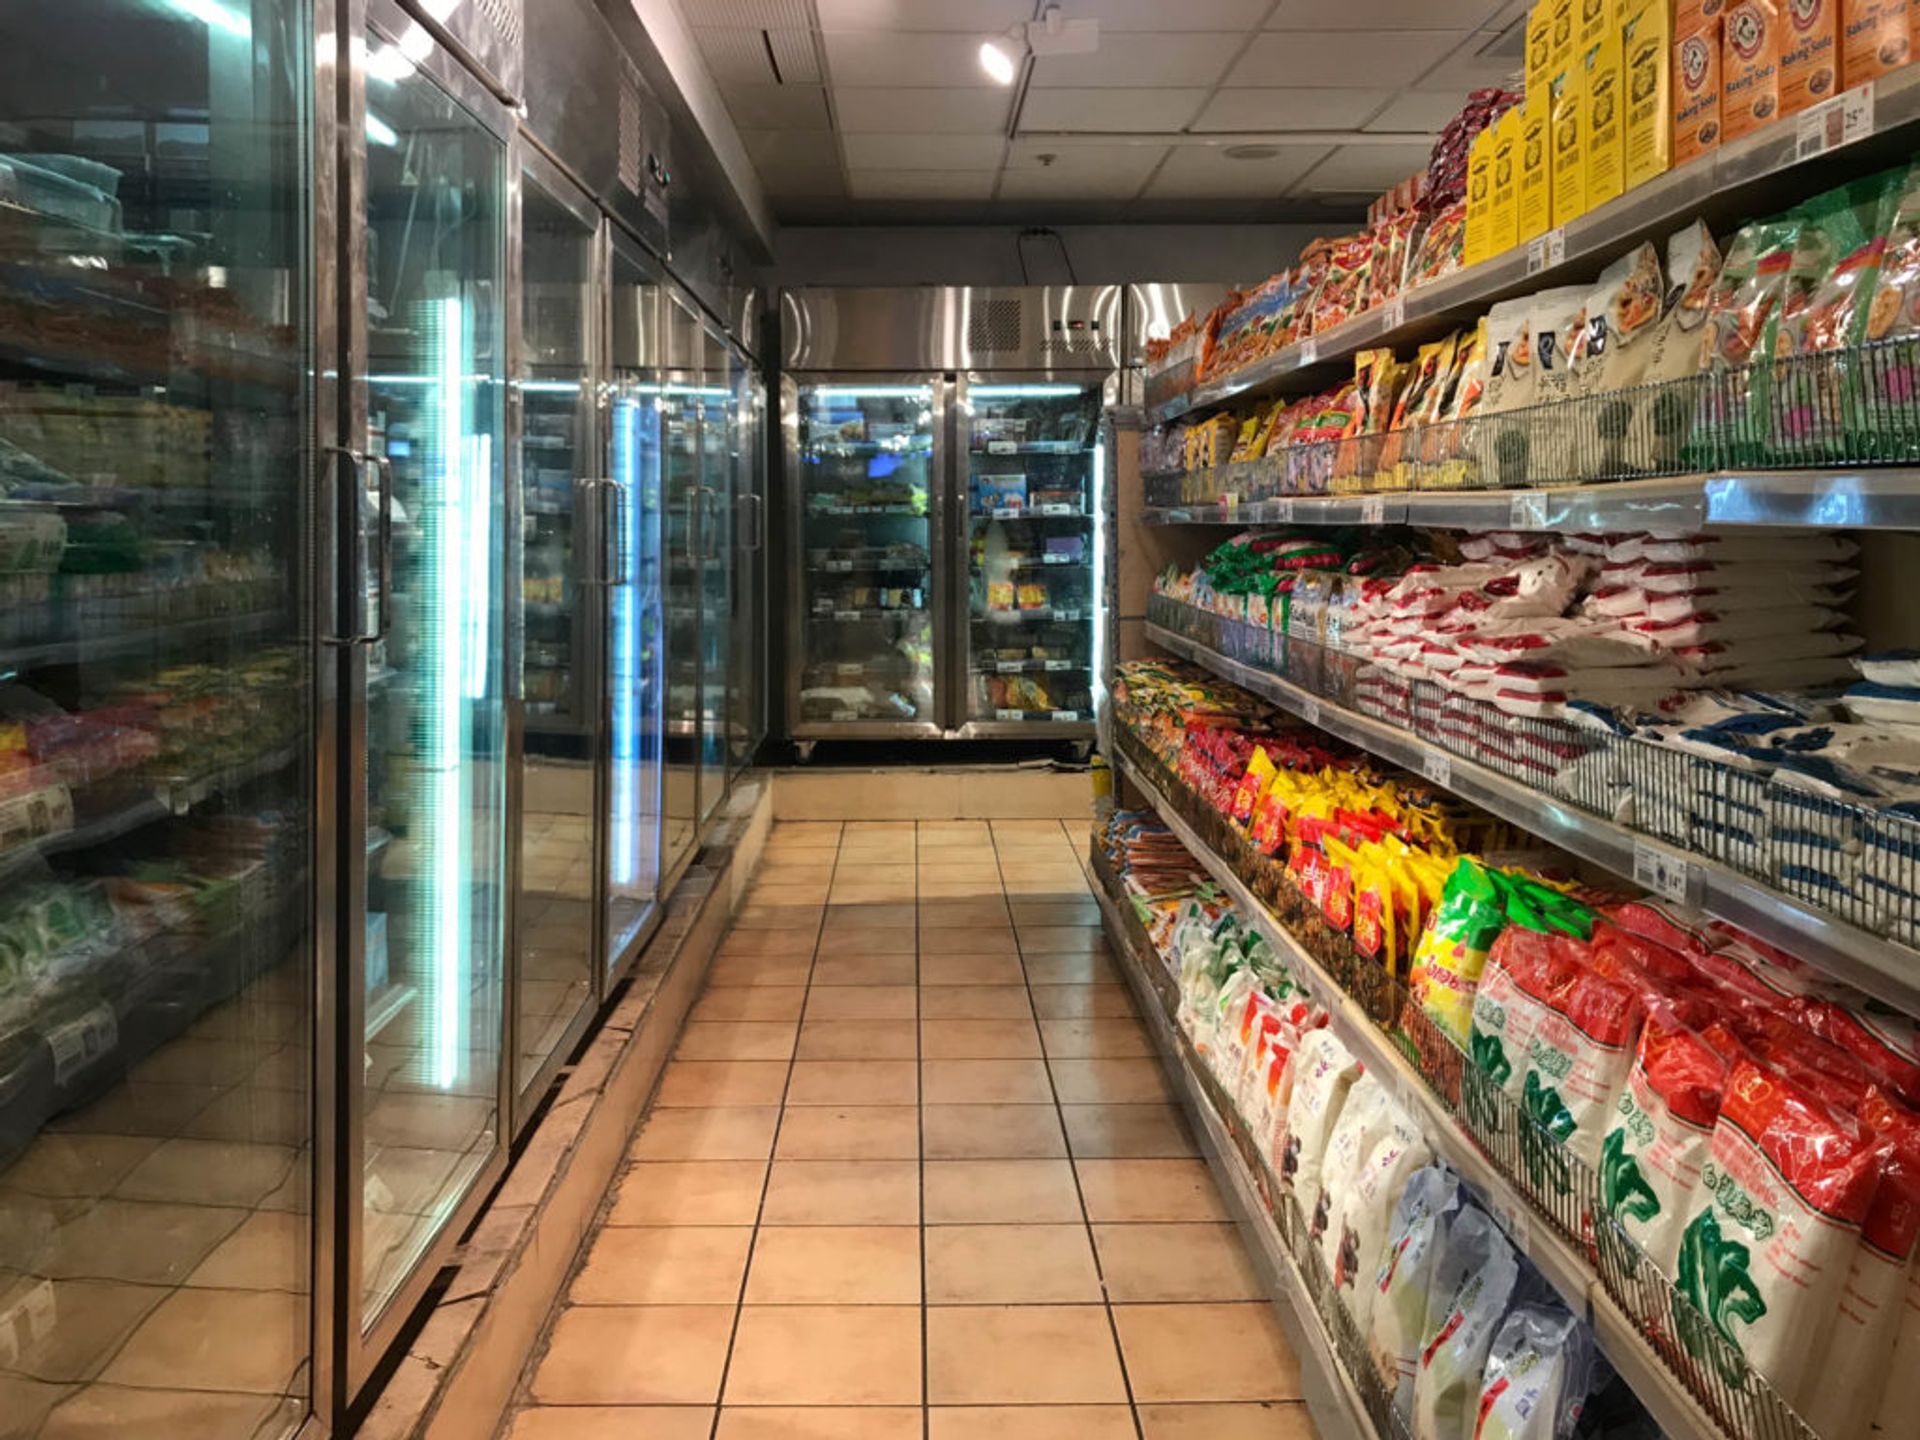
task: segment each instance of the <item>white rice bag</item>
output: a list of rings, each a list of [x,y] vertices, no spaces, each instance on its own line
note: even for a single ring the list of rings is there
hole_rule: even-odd
[[[1508,1308],[1519,1273],[1519,1262],[1509,1242],[1489,1215],[1470,1206],[1449,1227],[1446,1248],[1435,1267],[1426,1327],[1414,1381],[1411,1423],[1414,1440],[1472,1440],[1472,1427],[1489,1349]]]
[[[1464,1202],[1456,1175],[1436,1164],[1411,1174],[1397,1204],[1377,1272],[1372,1281],[1373,1292],[1366,1331],[1369,1348],[1378,1373],[1393,1391],[1395,1408],[1403,1417],[1411,1413],[1415,1375],[1427,1331],[1428,1299],[1438,1258],[1447,1247],[1449,1231]]]
[[[1410,1176],[1432,1163],[1433,1154],[1416,1120],[1399,1113],[1356,1173],[1344,1202],[1337,1206],[1327,1234],[1337,1236],[1331,1269],[1334,1284],[1361,1335],[1368,1331],[1372,1303],[1377,1291],[1373,1284],[1395,1211]]]
[[[1601,1205],[1664,1275],[1673,1275],[1681,1240],[1708,1151],[1726,1077],[1725,1061],[1696,1035],[1664,1016],[1651,1016],[1644,1028],[1632,1069],[1614,1107],[1614,1122],[1604,1139],[1598,1169]]]
[[[1349,1192],[1357,1169],[1392,1123],[1396,1111],[1392,1099],[1375,1076],[1363,1073],[1352,1085],[1338,1119],[1329,1134],[1315,1188],[1311,1193],[1296,1185],[1302,1212],[1307,1217],[1309,1237],[1321,1244],[1323,1258],[1332,1266],[1331,1242],[1325,1239],[1334,1206],[1342,1202]]]
[[[1360,1076],[1361,1066],[1331,1029],[1319,1029],[1304,1037],[1295,1056],[1295,1074],[1288,1107],[1286,1136],[1276,1169],[1284,1183],[1291,1184],[1305,1214],[1318,1195],[1320,1168],[1328,1140],[1351,1087]]]

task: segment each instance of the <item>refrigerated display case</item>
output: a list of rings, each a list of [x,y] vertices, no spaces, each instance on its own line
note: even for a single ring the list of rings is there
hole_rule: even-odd
[[[710,325],[701,329],[702,355],[694,407],[699,420],[698,551],[700,565],[698,639],[700,736],[699,741],[699,814],[702,825],[711,819],[725,797],[730,769],[730,651],[733,628],[735,515],[733,492],[739,430],[730,371],[730,350],[724,338]]]
[[[766,387],[756,365],[736,348],[730,352],[729,381],[733,397],[736,432],[729,502],[734,516],[732,614],[729,656],[729,769],[736,774],[752,763],[766,737],[768,650],[762,605],[766,582]]]
[[[1094,734],[1099,599],[1103,589],[1103,467],[1096,436],[1099,410],[1116,376],[1119,291],[1035,288],[788,291],[781,298],[787,531],[786,732],[806,750],[820,739],[1036,738],[1084,745]]]
[[[703,605],[702,470],[701,451],[704,332],[696,306],[675,286],[661,287],[663,353],[666,361],[658,391],[661,442],[665,672],[663,815],[663,860],[668,869],[678,868],[693,852],[700,824],[701,716],[704,700],[701,673],[700,623]]]

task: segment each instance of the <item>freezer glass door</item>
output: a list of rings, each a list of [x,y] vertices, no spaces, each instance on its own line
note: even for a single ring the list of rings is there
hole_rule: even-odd
[[[933,544],[938,407],[934,382],[884,383],[853,380],[804,383],[798,387],[798,485],[801,600],[798,617],[800,734],[846,725],[882,724],[915,728],[936,726]]]
[[[659,389],[663,483],[665,668],[666,692],[663,858],[669,872],[692,851],[698,832],[702,690],[700,628],[703,604],[701,422],[703,331],[690,305],[670,289],[663,294],[663,324],[666,350],[672,367]]]
[[[728,367],[729,353],[724,342],[710,332],[704,334],[703,364],[697,398],[700,421],[700,457],[699,520],[702,567],[700,582],[700,811],[703,822],[715,813],[726,793],[730,736],[729,685],[735,575],[733,486],[740,432]]]
[[[595,784],[599,712],[595,636],[601,576],[593,543],[597,479],[592,307],[597,301],[597,225],[526,173],[521,186],[522,341],[516,382],[521,404],[520,468],[521,740],[518,892],[514,912],[516,939],[514,1086],[516,1097],[526,1094],[592,1004],[595,974]]]
[[[136,1433],[275,1440],[303,1424],[312,1381],[315,679],[311,652],[314,446],[313,14],[308,4],[257,0],[234,28],[136,0],[8,0],[0,125],[0,727],[0,1435]]]
[[[612,255],[613,379],[609,444],[610,485],[605,494],[609,542],[606,548],[609,759],[607,793],[607,924],[604,963],[611,970],[625,963],[655,910],[661,876],[664,661],[663,632],[662,427],[664,399],[656,355],[661,282],[649,266],[617,245]]]
[[[363,607],[374,643],[367,648],[364,778],[366,906],[362,990],[364,1050],[349,1059],[348,1084],[358,1085],[358,1297],[361,1332],[371,1329],[450,1218],[497,1145],[502,1033],[505,581],[503,378],[504,145],[419,69],[377,70],[367,85],[367,315],[370,493],[363,501],[371,590]]]
[[[961,411],[967,460],[967,720],[973,729],[1045,734],[1048,726],[1092,724],[1097,594],[1097,424],[1102,392],[1098,383],[996,383],[985,379],[967,385]]]
[[[737,428],[732,478],[731,508],[734,519],[734,567],[732,636],[730,641],[729,764],[734,773],[750,764],[764,739],[766,726],[765,689],[768,661],[764,610],[766,509],[765,390],[757,369],[737,354],[730,355],[730,377]]]

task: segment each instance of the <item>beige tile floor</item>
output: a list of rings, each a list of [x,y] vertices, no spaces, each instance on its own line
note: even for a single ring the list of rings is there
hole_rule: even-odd
[[[1176,1107],[1102,938],[1084,867],[1085,825],[1051,821],[780,824],[746,906],[724,943],[594,1238],[525,1377],[510,1440],[629,1436],[692,1440],[1313,1440],[1295,1363]]]

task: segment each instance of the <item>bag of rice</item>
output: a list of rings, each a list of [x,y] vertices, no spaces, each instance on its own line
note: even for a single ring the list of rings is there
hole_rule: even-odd
[[[1643,1030],[1633,1066],[1614,1106],[1614,1126],[1603,1140],[1598,1173],[1601,1206],[1664,1274],[1672,1276],[1693,1198],[1708,1151],[1726,1077],[1726,1062],[1701,1038],[1663,1015],[1651,1015]]]
[[[1332,1270],[1333,1282],[1361,1334],[1367,1333],[1375,1287],[1370,1283],[1377,1273],[1391,1221],[1410,1176],[1432,1163],[1432,1152],[1415,1118],[1397,1112],[1393,1122],[1357,1171],[1344,1203],[1336,1205],[1327,1233],[1335,1237]]]
[[[1580,1416],[1592,1379],[1594,1348],[1591,1330],[1563,1307],[1555,1305],[1518,1305],[1508,1314],[1493,1338],[1482,1380],[1476,1422],[1469,1440],[1567,1440]]]
[[[1332,1251],[1339,1239],[1336,1231],[1328,1238],[1332,1213],[1350,1194],[1356,1171],[1395,1119],[1396,1108],[1389,1093],[1374,1075],[1364,1073],[1354,1082],[1327,1141],[1315,1189],[1311,1194],[1297,1188],[1303,1214],[1308,1218],[1308,1236],[1319,1244],[1330,1271],[1334,1260]]]
[[[1539,1016],[1527,1049],[1521,1103],[1528,1124],[1522,1129],[1521,1150],[1532,1182],[1544,1190],[1562,1190],[1569,1182],[1564,1163],[1549,1147],[1559,1145],[1589,1169],[1596,1167],[1611,1108],[1632,1065],[1644,1011],[1633,989],[1588,969],[1555,994]]]
[[[1920,1105],[1920,1020],[1864,999],[1850,1004],[1821,1000],[1802,1006],[1799,1016],[1808,1030],[1853,1055],[1891,1091],[1908,1105]]]
[[[1880,1155],[1872,1140],[1818,1101],[1800,1083],[1745,1059],[1732,1067],[1675,1268],[1674,1283],[1699,1315],[1679,1315],[1679,1340],[1689,1353],[1713,1363],[1731,1388],[1745,1385],[1748,1367],[1759,1372],[1790,1405],[1804,1404],[1820,1353],[1806,1339],[1832,1320],[1874,1192]]]
[[[1895,1346],[1886,1372],[1886,1382],[1871,1431],[1875,1437],[1911,1436],[1916,1413],[1920,1415],[1920,1261],[1916,1261],[1907,1275]]]
[[[1519,1276],[1519,1261],[1506,1237],[1486,1212],[1470,1206],[1450,1225],[1445,1251],[1436,1262],[1427,1321],[1413,1387],[1412,1432],[1414,1440],[1469,1440],[1490,1345],[1509,1305]]]
[[[1579,968],[1574,942],[1567,937],[1552,937],[1523,926],[1509,925],[1492,947],[1473,1002],[1469,1055],[1478,1075],[1463,1085],[1462,1113],[1472,1131],[1491,1143],[1505,1131],[1507,1118],[1515,1114],[1522,1096],[1528,1046],[1552,995],[1576,976]],[[1506,1097],[1506,1105],[1493,1097],[1494,1091]]]
[[[1317,1198],[1320,1167],[1329,1137],[1351,1088],[1360,1075],[1361,1066],[1331,1029],[1318,1029],[1304,1037],[1294,1056],[1295,1075],[1288,1105],[1283,1149],[1275,1159],[1276,1174],[1294,1189],[1303,1210]]]
[[[1371,1282],[1373,1292],[1366,1334],[1377,1372],[1394,1392],[1394,1407],[1403,1418],[1411,1413],[1415,1377],[1427,1333],[1428,1308],[1436,1261],[1447,1247],[1449,1231],[1464,1202],[1457,1176],[1443,1166],[1434,1165],[1411,1174],[1395,1209],[1380,1262]]]
[[[1859,1118],[1878,1140],[1885,1161],[1830,1331],[1824,1361],[1815,1372],[1819,1382],[1811,1388],[1801,1416],[1822,1440],[1863,1440],[1870,1428],[1887,1368],[1898,1342],[1908,1278],[1914,1271],[1916,1240],[1920,1238],[1920,1117],[1876,1091],[1869,1096]],[[1909,1425],[1920,1418],[1910,1410]]]

